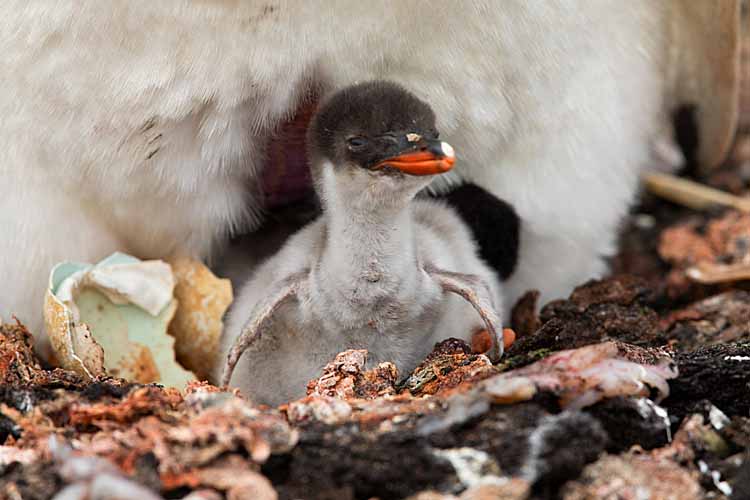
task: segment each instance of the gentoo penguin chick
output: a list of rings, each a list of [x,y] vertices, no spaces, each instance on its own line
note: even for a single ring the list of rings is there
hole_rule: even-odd
[[[304,395],[306,384],[340,351],[353,348],[369,350],[368,363],[394,362],[402,374],[408,372],[441,340],[451,336],[470,340],[473,333],[485,328],[492,338],[491,357],[498,359],[503,350],[503,332],[497,312],[501,307],[499,280],[481,259],[468,229],[451,209],[436,200],[414,198],[434,177],[450,170],[456,158],[450,145],[439,140],[432,108],[395,83],[377,81],[350,86],[329,97],[313,118],[307,137],[313,177],[323,210],[322,216],[292,236],[280,251],[261,265],[240,291],[228,319],[221,349],[227,362],[220,383],[239,388],[258,402],[276,404]]]

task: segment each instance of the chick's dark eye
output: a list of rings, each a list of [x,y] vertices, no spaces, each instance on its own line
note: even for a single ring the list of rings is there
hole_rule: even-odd
[[[347,140],[347,144],[350,150],[360,150],[367,146],[368,142],[366,138],[362,137],[353,137],[348,139]]]

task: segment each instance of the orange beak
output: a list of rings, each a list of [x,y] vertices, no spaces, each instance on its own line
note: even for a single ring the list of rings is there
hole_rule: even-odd
[[[413,151],[390,158],[379,163],[373,168],[378,169],[387,166],[394,168],[408,175],[422,176],[442,174],[451,170],[455,162],[455,156],[452,155],[452,147],[447,154],[440,154],[429,150]],[[442,148],[450,148],[447,144]]]

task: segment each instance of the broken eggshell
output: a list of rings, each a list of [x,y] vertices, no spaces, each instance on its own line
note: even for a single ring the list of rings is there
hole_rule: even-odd
[[[115,253],[97,264],[63,263],[53,267],[45,300],[44,314],[47,333],[50,339],[57,364],[90,378],[106,375],[111,375],[142,383],[156,382],[169,386],[181,388],[196,377],[176,363],[173,338],[166,331],[177,307],[177,301],[173,299],[174,279],[170,266],[163,261],[141,261],[125,254]]]
[[[220,338],[223,331],[223,316],[234,299],[230,280],[217,278],[204,264],[196,260],[184,257],[169,260],[175,279],[174,296],[179,304],[176,314],[169,326],[169,332],[176,340],[175,346],[178,360],[184,366],[195,373],[202,380],[207,379],[218,355]]]

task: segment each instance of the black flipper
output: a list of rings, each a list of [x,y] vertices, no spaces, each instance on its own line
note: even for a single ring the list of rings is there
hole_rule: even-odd
[[[482,259],[492,267],[504,281],[511,276],[515,269],[517,264],[520,241],[520,233],[521,221],[514,208],[508,203],[498,198],[477,185],[468,183],[461,186],[447,194],[436,196],[445,200],[461,217],[470,228],[479,246]]]

